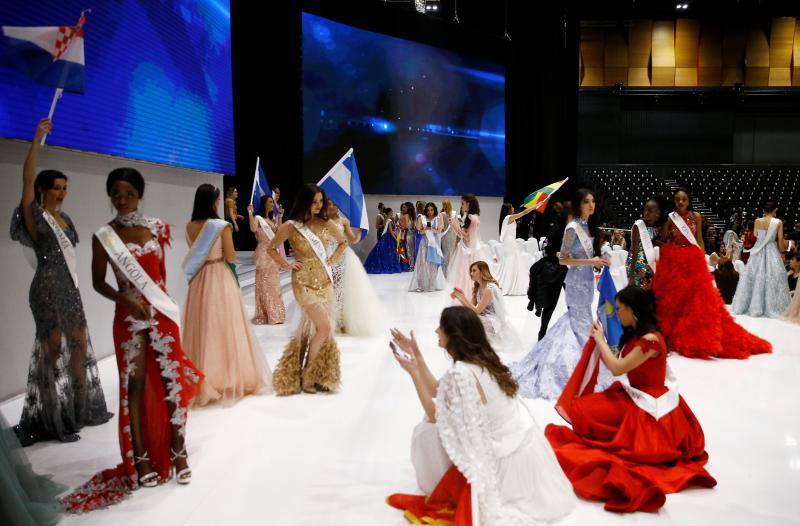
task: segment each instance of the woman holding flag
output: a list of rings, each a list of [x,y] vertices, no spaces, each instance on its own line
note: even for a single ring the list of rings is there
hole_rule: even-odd
[[[286,347],[272,377],[277,395],[289,395],[304,392],[331,391],[338,387],[340,380],[339,351],[334,338],[330,312],[333,299],[333,280],[331,266],[341,258],[347,246],[347,241],[336,226],[327,217],[327,197],[319,186],[305,183],[299,190],[288,220],[277,231],[268,248],[268,253],[283,269],[292,269],[292,288],[296,301],[303,311],[298,331]],[[290,263],[278,254],[277,247],[288,239],[295,253],[295,261]],[[331,256],[327,255],[326,249],[331,238],[335,239],[337,245]]]
[[[30,363],[25,401],[20,422],[15,429],[21,444],[26,447],[37,441],[54,439],[69,443],[80,439],[78,433],[84,425],[100,425],[114,416],[108,412],[90,339],[77,280],[77,263],[75,247],[78,241],[77,230],[68,215],[60,210],[67,193],[67,175],[55,170],[44,170],[36,175],[36,165],[41,139],[53,128],[50,119],[41,119],[38,126],[23,167],[23,189],[20,205],[15,209],[10,228],[11,238],[35,251],[36,269],[30,288],[29,303],[36,327],[36,337]]]
[[[500,217],[500,241],[503,246],[503,256],[497,274],[498,283],[503,295],[518,296],[526,295],[529,282],[529,268],[524,267],[521,255],[516,240],[516,222],[521,218],[534,211],[536,207],[525,208],[522,212],[516,213],[511,203],[504,203],[501,208]]]
[[[267,248],[281,223],[283,212],[274,213],[274,198],[269,195],[262,195],[260,201],[260,215],[255,215],[252,203],[247,206],[250,228],[255,235],[257,242],[255,253],[256,274],[255,281],[255,301],[256,311],[252,323],[257,325],[270,324],[282,324],[285,320],[285,307],[282,297],[280,283],[280,269],[273,259],[267,254]]]
[[[237,260],[229,223],[219,218],[220,191],[212,184],[201,184],[196,191],[191,220],[186,226],[186,238],[190,248],[183,264],[184,273],[189,284],[184,313],[183,330],[184,344],[190,359],[206,378],[193,404],[200,406],[219,401],[228,406],[245,396],[271,390],[271,371],[251,330],[245,311],[239,287],[229,265]]]

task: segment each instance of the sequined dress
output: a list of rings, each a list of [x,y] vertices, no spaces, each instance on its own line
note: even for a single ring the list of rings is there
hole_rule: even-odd
[[[260,226],[255,233],[258,244],[255,251],[256,276],[255,281],[255,301],[256,311],[252,323],[257,325],[266,324],[279,324],[285,322],[285,307],[282,296],[280,282],[280,269],[277,264],[266,251],[270,241]]]
[[[38,440],[58,439],[68,440],[85,425],[98,425],[108,421],[113,415],[108,412],[89,335],[80,292],[74,284],[55,235],[44,217],[44,210],[34,201],[31,206],[37,237],[35,242],[27,231],[21,209],[17,207],[12,218],[10,230],[11,238],[34,250],[37,262],[36,270],[29,292],[29,303],[36,327],[35,340],[30,362],[25,400],[20,423],[16,429],[21,443],[26,446]],[[71,218],[62,212],[61,216],[67,226],[65,233],[74,246],[78,243],[78,235]]]
[[[589,265],[570,266],[564,281],[567,311],[523,359],[510,365],[510,369],[520,386],[519,392],[522,397],[533,398],[556,399],[561,393],[580,358],[584,346],[588,338],[593,319],[591,308],[594,295],[595,285],[593,267]],[[590,259],[594,254],[587,254],[574,230],[568,225],[565,231],[560,252],[560,258],[581,259]],[[613,377],[604,364],[601,363],[597,390],[601,390],[611,384]],[[588,223],[577,220],[575,223],[589,235]]]
[[[341,257],[331,268],[333,279],[333,301],[331,311],[332,318],[337,332],[342,332],[344,328],[343,306],[344,288],[345,258]],[[335,239],[331,237],[327,247],[327,253],[330,256],[336,248],[338,244]],[[334,223],[344,237],[344,223],[335,220]]]
[[[632,249],[628,254],[626,265],[629,278],[632,282],[632,286],[646,290],[650,290],[654,273],[650,265],[648,264],[642,243],[637,240],[635,246],[632,241]],[[647,231],[655,247],[660,240],[659,230],[653,227],[647,226]]]
[[[170,451],[173,426],[177,426],[184,435],[188,409],[203,379],[202,375],[189,360],[182,347],[179,326],[160,311],[153,309],[154,315],[148,320],[134,320],[125,304],[116,303],[113,331],[116,358],[119,374],[120,403],[118,427],[121,462],[115,467],[103,470],[62,500],[67,510],[72,513],[86,512],[105,507],[123,500],[138,486],[138,475],[134,461],[128,385],[131,377],[137,374],[146,374],[140,402],[142,414],[141,437],[152,467],[162,482],[171,479]],[[152,237],[143,246],[127,242],[127,248],[151,279],[165,292],[166,268],[163,249],[170,239],[169,227],[159,219],[141,217],[134,226],[145,226],[150,229]],[[112,264],[119,290],[147,304],[147,300],[116,266]],[[140,370],[141,353],[144,353],[145,372]]]
[[[273,385],[277,395],[288,395],[300,393],[303,364],[310,340],[314,333],[314,325],[305,313],[305,308],[313,308],[319,304],[328,312],[333,298],[333,286],[330,278],[311,245],[296,228],[292,228],[287,238],[294,251],[295,259],[303,264],[301,270],[292,270],[292,289],[296,301],[303,310],[297,332],[287,345],[273,373]],[[331,336],[322,346],[308,373],[310,379],[316,384],[327,390],[337,389],[340,382],[340,355],[335,339]],[[316,233],[324,247],[327,247],[333,237],[326,226]],[[274,239],[269,248],[274,248]]]

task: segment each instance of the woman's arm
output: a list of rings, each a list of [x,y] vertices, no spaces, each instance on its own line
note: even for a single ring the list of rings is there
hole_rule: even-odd
[[[784,236],[783,225],[782,221],[779,221],[778,226],[777,238],[778,244],[779,249],[781,253],[785,252],[787,249],[788,243]]]
[[[651,348],[644,352],[640,346],[635,347],[632,351],[628,353],[623,357],[616,356],[610,348],[604,336],[602,325],[599,321],[595,321],[591,333],[600,352],[601,358],[611,373],[615,376],[619,376],[628,372],[636,368],[641,365],[649,359],[658,355],[659,351]],[[644,337],[649,340],[656,336],[649,334]]]
[[[346,218],[343,219],[344,232],[346,237],[349,244],[353,244],[357,243],[360,239],[360,235],[361,229],[358,229],[358,234],[354,232],[351,226],[350,221]]]
[[[278,251],[278,247],[282,245],[288,238],[290,232],[294,227],[289,223],[284,223],[277,229],[275,237],[270,242],[267,248],[267,253],[279,266],[283,270],[289,269],[298,270],[302,269],[303,265],[302,262],[296,260],[290,264]]]
[[[628,285],[631,286],[634,284],[635,266],[638,255],[640,240],[639,227],[633,226],[631,233],[631,240],[630,263],[627,268],[628,278]]]
[[[348,245],[348,242],[336,226],[331,220],[328,220],[328,228],[334,238],[338,244],[333,253],[328,257],[327,261],[328,265],[333,265],[337,263],[344,253],[344,252]]]
[[[96,236],[92,236],[92,262],[91,264],[93,288],[104,297],[116,303],[122,304],[127,307],[133,317],[138,320],[145,320],[150,318],[150,308],[142,301],[121,292],[109,285],[106,280],[106,273],[109,260],[107,253]]]
[[[705,253],[705,246],[702,234],[703,219],[701,214],[697,212],[694,212],[693,215],[695,222],[696,226],[695,237],[698,245]]]
[[[255,218],[252,203],[246,207],[247,208],[249,223],[250,228],[251,232],[256,233],[259,227],[257,219]]]
[[[410,360],[403,358],[396,353],[393,354],[401,367],[409,373],[415,386],[419,399],[429,421],[435,423],[436,419],[434,401],[438,387],[438,381],[431,373],[417,344],[413,331],[410,332],[410,336],[406,336],[397,329],[391,329],[392,341],[410,356]]]
[[[468,242],[468,238],[469,238],[468,234],[464,231],[456,218],[449,218],[450,224],[458,236]]]
[[[237,232],[239,231],[238,224],[237,224],[239,216],[236,209],[236,205],[235,200],[229,198],[225,200],[228,210],[228,215],[235,231]]]
[[[492,301],[492,295],[488,288],[484,290],[484,291],[477,305],[473,305],[466,297],[463,292],[453,291],[451,296],[461,302],[463,306],[468,308],[477,314],[480,315]]]
[[[52,131],[52,122],[46,118],[42,118],[38,124],[23,166],[23,187],[20,205],[26,229],[29,235],[34,242],[38,240],[38,235],[31,207],[35,197],[35,190],[36,168],[41,139]]]
[[[572,266],[590,266],[599,267],[608,266],[609,262],[604,258],[596,256],[592,258],[574,258],[568,257],[570,249],[577,235],[573,228],[566,228],[564,234],[561,248],[559,252],[559,262],[561,265]]]
[[[534,211],[534,207],[530,207],[518,213],[509,215],[507,217],[507,223],[510,224],[514,222],[528,214]]]
[[[236,263],[237,255],[233,243],[232,237],[232,233],[231,229],[226,226],[223,230],[221,234],[223,249],[223,256],[226,262],[231,263]]]

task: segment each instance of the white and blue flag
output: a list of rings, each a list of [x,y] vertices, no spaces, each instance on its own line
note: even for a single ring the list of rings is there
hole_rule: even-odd
[[[264,195],[272,195],[272,192],[262,166],[260,163],[260,157],[257,158],[251,195],[251,203],[255,214],[261,213],[261,200]],[[277,217],[277,215],[279,210],[276,202],[273,205],[273,211]]]
[[[362,238],[368,234],[369,228],[369,220],[365,200],[360,181],[352,147],[329,171],[317,184],[326,192],[328,198],[336,204],[342,214],[350,221],[352,228],[360,228]]]

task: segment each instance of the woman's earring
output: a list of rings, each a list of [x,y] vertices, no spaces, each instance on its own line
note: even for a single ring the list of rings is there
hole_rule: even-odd
[[[633,317],[634,321],[638,323],[638,317],[635,315],[633,315]]]

